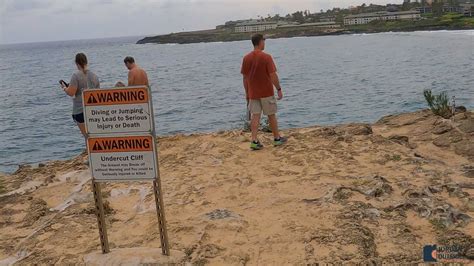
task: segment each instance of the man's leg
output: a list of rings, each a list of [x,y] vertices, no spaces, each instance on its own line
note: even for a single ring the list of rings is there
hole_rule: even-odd
[[[276,114],[271,114],[273,115],[268,115],[268,118],[270,126],[271,129],[274,137],[274,139],[279,139],[280,135],[279,136],[278,124],[276,116]]]
[[[251,127],[252,141],[257,141],[257,137],[258,131],[260,124],[260,122],[261,114],[255,114],[255,113],[251,115]]]

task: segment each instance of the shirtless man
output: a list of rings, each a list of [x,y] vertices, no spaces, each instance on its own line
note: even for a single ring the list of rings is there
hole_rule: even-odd
[[[136,64],[134,58],[129,56],[128,56],[124,59],[124,62],[126,66],[129,71],[128,76],[128,86],[142,86],[144,85],[149,87],[149,83],[147,75],[145,71]]]

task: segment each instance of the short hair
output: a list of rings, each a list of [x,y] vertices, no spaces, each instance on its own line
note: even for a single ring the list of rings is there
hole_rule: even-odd
[[[125,64],[129,63],[131,64],[135,63],[135,61],[133,57],[129,56],[127,56],[126,58],[125,56],[124,62]]]
[[[265,40],[264,36],[261,34],[254,34],[251,39],[254,46],[258,46],[259,45],[261,41]]]
[[[88,61],[86,55],[83,53],[77,53],[75,59],[75,63],[83,68],[88,64]]]

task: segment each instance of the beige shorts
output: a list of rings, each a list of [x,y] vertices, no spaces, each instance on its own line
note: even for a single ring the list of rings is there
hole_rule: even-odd
[[[258,99],[250,99],[248,108],[251,114],[261,114],[263,110],[263,115],[273,115],[277,113],[277,105],[276,100],[274,96]]]

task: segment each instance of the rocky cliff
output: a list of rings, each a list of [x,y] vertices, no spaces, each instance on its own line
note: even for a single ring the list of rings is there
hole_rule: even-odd
[[[474,117],[472,112],[458,113],[452,121],[435,117],[428,110],[384,117],[374,124],[355,124],[285,130],[284,134],[290,138],[287,146],[271,147],[271,135],[261,136],[265,149],[257,152],[249,151],[249,134],[238,130],[209,134],[183,135],[159,138],[161,172],[171,248],[184,254],[179,262],[206,263],[213,265],[266,265],[326,263],[422,263],[422,246],[429,244],[459,244],[465,260],[474,259],[474,181]],[[71,160],[48,162],[37,167],[23,166],[11,175],[2,176],[4,190],[0,197],[0,263],[38,264],[83,264],[87,257],[100,249],[89,171],[83,163],[85,154]],[[106,201],[107,223],[112,250],[139,247],[160,247],[152,190],[150,183],[107,183],[102,190]]]

